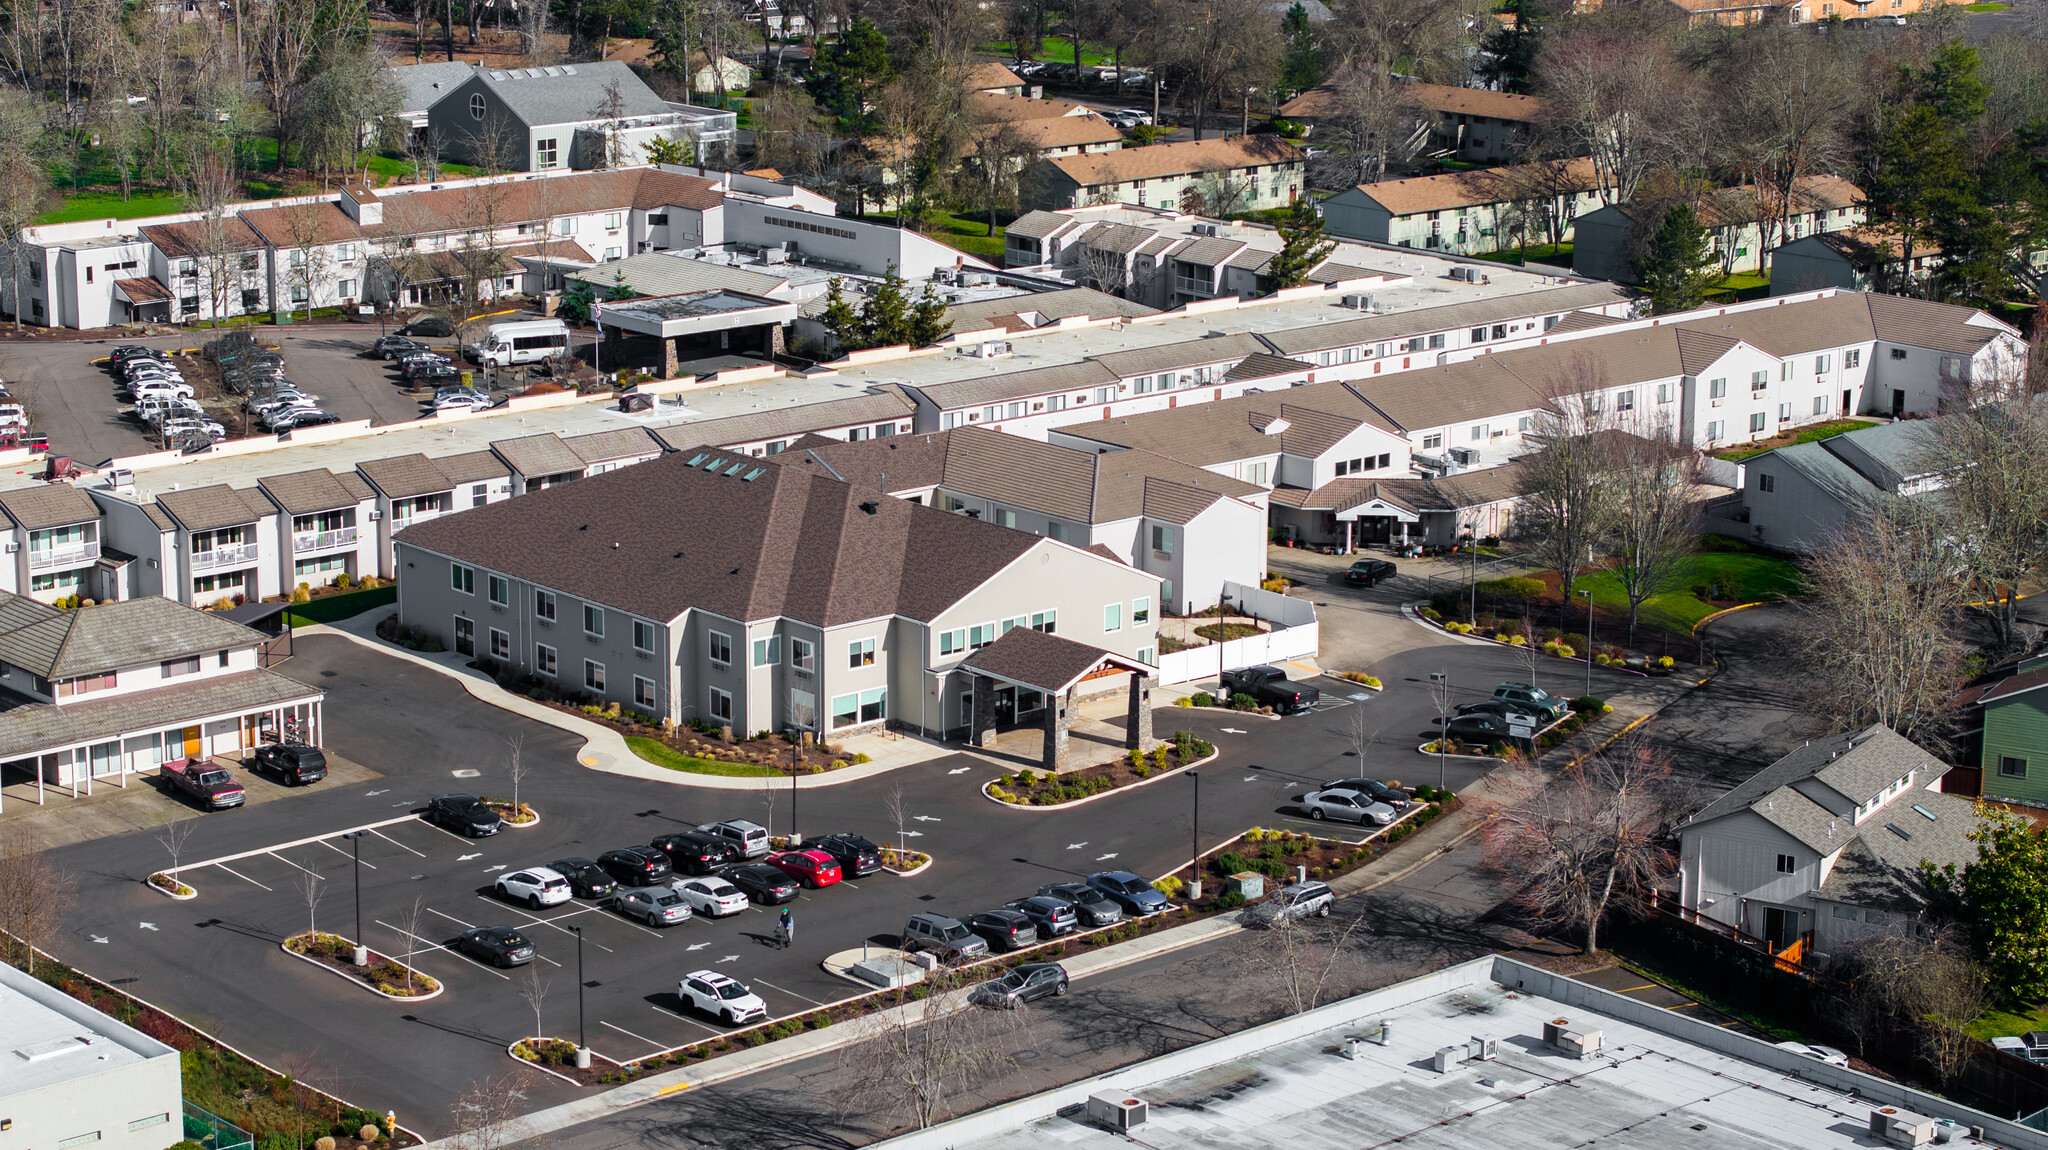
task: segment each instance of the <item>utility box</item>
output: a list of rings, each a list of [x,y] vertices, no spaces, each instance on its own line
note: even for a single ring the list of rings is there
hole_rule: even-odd
[[[1261,874],[1253,872],[1241,872],[1230,876],[1227,880],[1227,889],[1240,894],[1247,900],[1254,900],[1264,896],[1265,877]]]
[[[1935,1139],[1935,1121],[1930,1117],[1893,1107],[1875,1108],[1869,1115],[1869,1133],[1891,1145],[1910,1148],[1926,1145]]]
[[[1085,1110],[1090,1119],[1112,1130],[1126,1132],[1144,1124],[1147,1119],[1147,1104],[1141,1099],[1118,1093],[1098,1093],[1088,1097]]]

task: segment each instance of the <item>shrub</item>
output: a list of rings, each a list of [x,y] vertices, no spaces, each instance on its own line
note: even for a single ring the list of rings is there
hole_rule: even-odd
[[[1134,774],[1141,779],[1148,778],[1154,768],[1147,766],[1141,757],[1132,768]]]
[[[1215,752],[1214,744],[1190,731],[1180,730],[1173,733],[1176,754],[1183,763],[1207,757]]]
[[[1434,621],[1442,619],[1442,613],[1438,611],[1432,606],[1422,606],[1417,609],[1418,614],[1427,619]]]
[[[1671,656],[1665,655],[1654,660],[1654,664],[1660,668],[1666,670],[1671,670],[1675,665],[1675,661]]]
[[[1175,700],[1175,705],[1183,708],[1192,707],[1193,703],[1191,698],[1183,696]]]
[[[330,1135],[324,1135],[315,1140],[315,1150],[335,1150],[336,1144],[334,1138]]]
[[[346,572],[342,572],[333,579],[332,585],[339,590],[345,591],[351,586],[351,578]]]
[[[1162,746],[1155,749],[1152,755],[1152,769],[1165,769],[1169,764],[1169,748]]]
[[[1608,655],[1601,653],[1593,656],[1593,661],[1598,665],[1604,667],[1612,665],[1612,660]]]
[[[1541,579],[1528,576],[1512,576],[1503,578],[1479,581],[1476,588],[1480,594],[1493,597],[1512,597],[1526,599],[1538,598],[1544,594],[1547,588]]]
[[[1017,780],[1020,785],[1026,788],[1037,786],[1038,779],[1034,771],[1027,768],[1019,773]]]
[[[1576,714],[1597,713],[1604,713],[1611,709],[1599,698],[1588,696],[1584,696],[1570,700],[1569,706]]]
[[[1215,697],[1207,692],[1197,692],[1190,698],[1190,705],[1198,707],[1211,707],[1216,705]]]
[[[686,1053],[689,1058],[694,1059],[700,1059],[704,1058],[708,1055],[708,1051],[702,1046],[692,1046],[687,1049]]]
[[[1221,909],[1229,909],[1245,905],[1248,900],[1240,891],[1227,891],[1216,900],[1216,906]]]
[[[1145,754],[1140,748],[1130,748],[1127,752],[1127,761],[1134,770],[1143,770],[1145,766]]]
[[[871,757],[865,753],[857,753],[849,760],[856,765],[865,764],[871,761]]]
[[[366,1123],[359,1129],[358,1136],[359,1140],[367,1144],[374,1143],[379,1139],[381,1132],[379,1127],[374,1123]]]
[[[1230,705],[1241,710],[1249,710],[1256,709],[1259,705],[1252,695],[1240,692],[1231,696]]]
[[[1011,773],[1006,771],[1002,773],[998,781],[998,784],[1005,787],[1013,785],[1015,781],[1015,776]]]
[[[1184,881],[1176,876],[1168,876],[1152,883],[1153,887],[1168,898],[1175,898],[1179,896],[1184,886]]]

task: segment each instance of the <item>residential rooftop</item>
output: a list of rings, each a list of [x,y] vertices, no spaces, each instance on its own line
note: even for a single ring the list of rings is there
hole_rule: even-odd
[[[1111,1150],[1214,1150],[1219,1147],[1285,1146],[1292,1150],[1351,1150],[1399,1145],[1400,1150],[1556,1150],[1562,1146],[1625,1150],[1845,1150],[1887,1144],[1870,1134],[1873,1110],[1890,1107],[1882,1121],[1946,1120],[1947,1146],[2045,1150],[2048,1134],[1876,1077],[1823,1063],[1717,1026],[1508,959],[1488,956],[881,1143],[890,1150]],[[1143,1103],[1144,1120],[1126,1136],[1088,1118],[1089,1096]],[[1583,1057],[1545,1039],[1547,1026],[1598,1039],[1598,1048]],[[1474,1039],[1497,1039],[1497,1058],[1466,1058]]]

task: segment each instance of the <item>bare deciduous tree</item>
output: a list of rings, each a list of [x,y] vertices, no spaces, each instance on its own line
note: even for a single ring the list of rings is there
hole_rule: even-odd
[[[1299,1014],[1354,991],[1364,981],[1365,957],[1353,941],[1365,922],[1362,916],[1353,914],[1339,917],[1277,920],[1260,935],[1260,941],[1237,952],[1245,989],[1255,998],[1286,1015]]]
[[[1986,972],[1970,956],[1963,940],[1953,930],[1939,929],[1927,935],[1882,935],[1859,941],[1840,952],[1828,969],[1845,991],[1838,997],[1834,1020],[1857,1039],[1859,1055],[1867,1043],[1901,1037],[1913,1040],[1929,1066],[1943,1083],[1953,1083],[1969,1061],[1974,1044],[1966,1028],[1995,1003]]]
[[[1640,910],[1659,880],[1671,871],[1673,863],[1663,831],[1674,812],[1675,793],[1669,785],[1669,766],[1644,742],[1630,741],[1594,754],[1555,777],[1520,755],[1494,773],[1484,838],[1486,862],[1509,881],[1517,905],[1543,926],[1581,934],[1585,954],[1597,953],[1600,927],[1611,913]]]
[[[325,281],[324,271],[331,261],[327,230],[331,215],[339,211],[332,202],[314,201],[281,208],[282,222],[290,247],[286,248],[288,295],[302,295],[302,299],[288,299],[280,310],[289,313],[295,304],[302,302],[309,320],[318,286]]]
[[[2012,650],[2019,644],[2018,584],[2048,561],[2048,403],[2020,367],[1978,381],[1950,380],[1942,414],[1929,425],[1918,463],[1924,473],[1937,477],[1942,489],[1933,498],[1941,505],[1946,526],[1954,540],[1974,599],[1982,603],[2000,651]]]
[[[1616,510],[1616,493],[1611,485],[1608,437],[1601,435],[1601,415],[1585,396],[1604,388],[1605,368],[1582,356],[1575,357],[1563,377],[1553,382],[1553,400],[1535,416],[1534,436],[1544,445],[1541,451],[1522,462],[1519,526],[1528,544],[1530,560],[1558,574],[1565,607],[1569,608],[1575,580],[1609,538]]]
[[[1871,507],[1862,521],[1815,551],[1806,564],[1805,634],[1797,652],[1812,713],[1843,729],[1880,723],[1910,738],[1930,738],[1952,705],[1964,650],[1954,631],[1969,584],[1958,576],[1960,563],[1947,545],[1947,532],[1930,509],[1896,500]]]
[[[308,913],[308,938],[317,933],[317,907],[325,891],[325,881],[315,864],[316,860],[309,857],[296,864],[297,869],[294,879],[294,888],[299,893]]]
[[[546,1036],[543,1026],[543,1006],[550,985],[541,978],[538,963],[529,963],[525,976],[520,982],[519,995],[533,1013],[534,1021],[533,1037],[538,1040]]]
[[[895,826],[899,839],[899,851],[907,851],[907,839],[908,805],[905,791],[901,783],[895,783],[884,795],[884,809],[891,823]]]
[[[504,1150],[530,1136],[526,1124],[519,1119],[529,1092],[530,1072],[513,1070],[486,1076],[478,1080],[455,1101],[450,1110],[453,1132],[446,1141],[455,1150]]]
[[[773,776],[761,779],[758,793],[764,812],[764,824],[772,835],[775,824],[775,814],[783,786],[782,779]]]
[[[515,818],[519,817],[523,810],[520,799],[521,781],[530,772],[531,766],[523,758],[523,734],[507,741],[508,755],[506,773],[511,786],[512,807]]]
[[[0,929],[11,937],[21,965],[31,974],[35,972],[36,942],[52,932],[73,903],[74,880],[47,860],[40,840],[29,830],[18,826],[0,837]]]
[[[1550,40],[1539,58],[1536,72],[1553,130],[1574,143],[1574,150],[1593,157],[1597,190],[1603,204],[1612,205],[1633,199],[1645,176],[1663,160],[1656,127],[1663,103],[1676,86],[1685,81],[1685,72],[1665,42],[1621,32],[1572,36]]]
[[[14,325],[17,332],[21,329],[24,311],[23,279],[28,262],[23,244],[24,233],[43,209],[42,201],[49,188],[48,176],[34,157],[19,150],[9,150],[0,156],[0,258],[6,258]]]
[[[922,1129],[950,1113],[950,1099],[977,1086],[1013,1063],[1009,1045],[1028,1026],[1029,1009],[995,1010],[968,1004],[969,982],[954,972],[940,971],[921,984],[926,996],[900,1007],[882,1010],[850,1025],[860,1028],[859,1039],[842,1048],[838,1058],[840,1106],[850,1111],[855,1105],[870,1113],[878,1100],[888,1100]]]
[[[170,866],[164,873],[176,879],[181,854],[190,835],[197,825],[195,819],[174,819],[167,822],[159,829],[157,837],[169,856]]]
[[[418,896],[411,907],[401,916],[398,932],[402,937],[406,985],[406,992],[410,996],[413,986],[413,972],[412,960],[419,937],[419,932],[425,911],[423,896]]]
[[[1617,560],[1615,574],[1629,605],[1629,639],[1632,645],[1642,602],[1670,587],[1699,539],[1700,506],[1700,454],[1676,440],[1673,428],[1661,426],[1608,436],[1610,476],[1616,497],[1612,518],[1612,542]]]

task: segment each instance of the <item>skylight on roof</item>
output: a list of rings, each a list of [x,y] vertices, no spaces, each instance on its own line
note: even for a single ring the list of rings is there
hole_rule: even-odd
[[[714,471],[725,464],[729,457],[719,456],[704,465],[704,469],[708,471]]]
[[[743,458],[733,463],[724,473],[729,476],[737,474],[747,466],[747,460]]]
[[[1936,814],[1924,806],[1919,804],[1913,804],[1912,809],[1917,813],[1930,821],[1939,821]]]
[[[1906,841],[1911,841],[1913,837],[1911,833],[1903,829],[1894,823],[1886,823],[1887,829]]]
[[[703,452],[699,452],[691,457],[684,466],[695,467],[707,458],[709,453]]]
[[[755,467],[747,472],[741,477],[742,481],[752,481],[765,472],[765,468]]]

